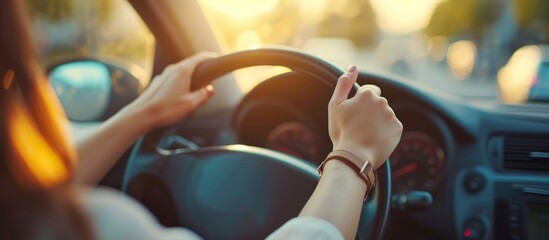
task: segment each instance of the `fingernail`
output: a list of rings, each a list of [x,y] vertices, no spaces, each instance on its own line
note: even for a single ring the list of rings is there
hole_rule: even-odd
[[[208,96],[212,96],[214,93],[215,92],[214,89],[212,85],[208,85],[206,88],[208,95]]]
[[[354,73],[355,72],[357,68],[356,65],[352,65],[348,68],[347,72],[350,73]]]

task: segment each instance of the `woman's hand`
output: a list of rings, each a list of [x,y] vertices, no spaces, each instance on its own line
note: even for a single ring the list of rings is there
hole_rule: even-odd
[[[79,160],[74,181],[81,184],[96,184],[128,148],[142,135],[155,128],[172,124],[186,116],[198,106],[208,100],[212,95],[212,89],[203,88],[192,92],[190,90],[191,77],[197,65],[204,61],[212,58],[211,54],[201,54],[195,55],[180,62],[168,66],[160,75],[156,76],[150,86],[134,101],[105,122],[95,131],[77,143],[77,151]]]
[[[358,77],[358,70],[353,66],[339,79],[328,107],[329,119],[329,133],[335,150],[345,150],[353,153],[365,161],[370,161],[374,169],[382,165],[398,143],[402,132],[402,125],[388,105],[385,98],[380,97],[380,89],[374,85],[363,86],[353,98],[348,99],[348,95]],[[363,180],[357,176],[355,172],[344,163],[339,161],[328,161],[325,166],[322,176],[313,194],[302,210],[300,216],[320,218],[332,223],[336,226],[345,239],[355,239],[364,198],[367,186]],[[370,171],[370,179],[374,179]]]
[[[216,55],[209,53],[200,53],[174,64],[170,65],[159,75],[154,78],[150,86],[132,103],[128,107],[139,111],[143,111],[148,118],[151,118],[151,124],[150,129],[170,125],[180,120],[186,116],[200,105],[207,101],[213,94],[213,88],[209,86],[190,92],[191,77],[196,67],[204,61],[212,58]]]
[[[390,155],[397,145],[400,139],[402,133],[403,127],[401,123],[396,117],[392,109],[390,108],[386,99],[380,96],[380,88],[374,85],[366,85],[361,87],[354,97],[348,99],[348,95],[358,77],[358,72],[355,66],[352,66],[345,74],[340,77],[328,107],[329,117],[329,134],[332,141],[334,150],[345,150],[353,153],[363,159],[371,162],[374,170],[380,167]]]

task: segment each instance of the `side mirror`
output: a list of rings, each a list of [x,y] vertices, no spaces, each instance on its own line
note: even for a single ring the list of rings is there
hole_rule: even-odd
[[[141,68],[127,63],[125,64],[120,62],[116,64],[92,59],[80,59],[61,63],[49,68],[48,75],[50,81],[69,119],[76,121],[95,121],[104,120],[111,116],[136,98],[148,82]]]
[[[52,69],[49,74],[49,78],[52,85],[68,117],[73,120],[80,121],[87,121],[96,120],[105,114],[109,103],[112,87],[112,83],[108,67],[103,63],[95,61],[78,61],[76,62],[70,62],[59,65]]]

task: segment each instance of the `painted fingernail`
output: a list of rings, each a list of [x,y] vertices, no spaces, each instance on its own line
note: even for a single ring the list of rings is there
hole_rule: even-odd
[[[208,85],[206,88],[208,96],[210,96],[210,97],[214,95],[215,91],[212,85]]]
[[[356,71],[357,68],[356,65],[352,65],[348,68],[347,72],[350,73],[352,73]]]

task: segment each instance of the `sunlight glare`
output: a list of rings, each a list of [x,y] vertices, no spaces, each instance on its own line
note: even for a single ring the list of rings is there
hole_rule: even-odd
[[[502,100],[507,103],[520,103],[525,102],[528,96],[530,86],[536,75],[537,69],[542,57],[541,51],[539,47],[530,45],[531,46],[525,46],[516,51],[512,56],[507,64],[503,67],[502,67],[498,73],[498,83],[500,88],[500,92]]]
[[[369,0],[376,15],[377,23],[379,27],[383,32],[397,34],[406,34],[415,32],[423,29],[428,25],[436,7],[442,0]]]
[[[265,80],[271,78],[280,74],[286,73],[291,71],[291,69],[285,67],[279,66],[257,66],[255,67],[251,67],[234,71],[234,74],[241,92],[247,93],[260,83]]]
[[[29,120],[30,119],[20,105],[14,103],[12,114],[9,115],[10,136],[9,137],[15,151],[19,156],[24,166],[32,175],[39,184],[44,187],[48,187],[56,185],[66,180],[69,175],[69,170],[59,155],[51,148],[49,144],[42,136],[34,123]]]
[[[200,0],[210,8],[234,18],[249,18],[264,14],[270,12],[274,7],[278,5],[279,0]]]
[[[261,44],[261,40],[259,34],[254,31],[248,30],[239,34],[236,45],[238,50],[257,49]]]
[[[319,23],[325,18],[327,14],[328,6],[330,2],[329,0],[298,0],[297,2],[299,9],[300,13],[301,21],[312,24]]]

